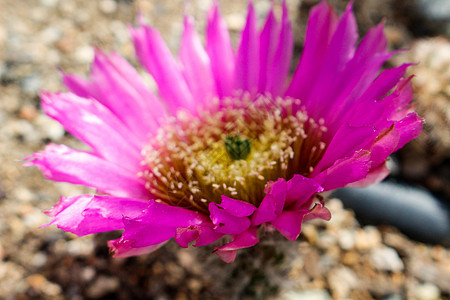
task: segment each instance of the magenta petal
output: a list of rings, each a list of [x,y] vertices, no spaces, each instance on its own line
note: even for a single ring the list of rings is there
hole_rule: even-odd
[[[271,76],[269,76],[270,80],[270,84],[268,90],[273,96],[280,96],[284,91],[286,82],[291,64],[294,43],[292,30],[288,15],[288,11],[286,1],[283,1],[282,8],[283,10],[280,35],[278,40],[276,52],[275,52],[271,67],[269,70]],[[276,39],[271,41],[271,43],[275,43]]]
[[[121,121],[106,108],[102,105],[94,100],[81,98],[69,93],[60,93],[54,94],[43,92],[41,95],[42,103],[42,107],[46,114],[61,123],[67,131],[87,144],[100,156],[108,160],[120,165],[137,173],[140,168],[140,163],[142,159],[140,152],[142,146],[131,130],[125,127]]]
[[[419,117],[416,113],[410,113],[404,118],[396,123],[396,128],[400,135],[398,144],[394,151],[396,151],[404,146],[408,142],[417,137],[421,132],[423,128],[423,119]]]
[[[229,213],[224,209],[218,205],[214,203],[209,203],[210,219],[215,226],[214,230],[219,233],[226,234],[237,234],[241,233],[249,228],[251,223],[249,217],[238,217],[234,216]]]
[[[389,175],[390,171],[386,166],[386,163],[382,163],[382,164],[376,167],[371,169],[366,178],[356,182],[348,184],[347,187],[354,187],[358,188],[360,187],[364,187],[380,182],[384,179]]]
[[[179,53],[180,60],[183,65],[183,73],[194,98],[205,104],[217,94],[214,79],[212,73],[209,56],[204,49],[197,33],[195,30],[192,17],[188,16],[185,16],[184,23],[184,30]]]
[[[361,150],[357,152],[352,156],[350,157],[337,160],[331,167],[326,169],[317,175],[312,178],[322,185],[326,191],[342,187],[350,183],[358,181],[366,177],[369,172],[371,166],[370,159],[370,152]]]
[[[107,193],[113,196],[123,197],[140,198],[144,199],[148,198],[149,193],[144,184],[143,180],[137,177],[137,174],[129,171],[111,162],[105,160],[90,153],[71,149],[63,145],[48,144],[44,151],[35,153],[24,160],[28,160],[23,166],[37,166],[46,178],[56,181],[78,184],[98,189],[99,191]]]
[[[378,130],[369,125],[357,127],[345,125],[338,130],[329,144],[323,156],[315,167],[311,175],[313,177],[320,172],[334,164],[338,160],[343,158],[352,156],[354,152],[363,149],[369,149],[378,134]]]
[[[361,97],[361,99],[374,100],[380,100],[397,84],[400,79],[404,74],[406,70],[411,64],[404,64],[400,66],[392,69],[387,69],[380,73],[380,74],[373,82],[368,88],[365,93]]]
[[[124,227],[123,220],[123,216],[132,217],[138,216],[148,205],[147,201],[139,199],[132,199],[103,196],[80,195],[66,198],[62,196],[60,200],[47,214],[52,217],[52,221],[44,226],[55,225],[65,231],[71,232],[79,236],[95,233],[123,229]]]
[[[332,218],[330,211],[321,203],[316,203],[314,207],[310,210],[310,212],[305,215],[303,219],[303,221],[306,221],[318,218],[328,221]]]
[[[96,50],[96,54],[92,65],[90,82],[74,75],[64,74],[63,80],[65,84],[72,92],[81,97],[86,98],[94,98],[105,106],[132,131],[139,138],[141,142],[147,141],[149,133],[155,132],[158,127],[160,122],[166,118],[166,114],[164,106],[153,94],[133,67],[124,59],[119,55],[114,53],[109,55],[104,54],[100,50]]]
[[[351,112],[348,122],[353,126],[363,126],[369,124],[373,124],[378,127],[385,126],[382,124],[388,120],[399,120],[405,116],[409,108],[409,104],[413,97],[411,84],[410,81],[411,78],[406,78],[399,81],[393,93],[379,100],[366,98],[356,104]],[[364,114],[360,114],[361,110],[365,112]]]
[[[260,38],[259,45],[260,43],[259,62],[260,66],[259,83],[259,87],[258,91],[263,94],[267,91],[270,86],[270,81],[272,80],[273,74],[269,72],[271,72],[272,63],[273,59],[276,49],[277,42],[279,37],[280,27],[277,21],[272,8],[267,16],[265,24],[260,34]]]
[[[294,177],[287,182],[287,188],[285,208],[292,210],[296,210],[300,208],[304,205],[308,203],[310,199],[315,193],[319,193],[323,191],[323,187],[312,179],[303,176],[295,173]]]
[[[251,227],[246,231],[240,234],[233,237],[233,241],[223,246],[215,248],[215,253],[223,260],[228,263],[233,262],[236,256],[236,250],[251,247],[255,245],[259,242],[257,235],[258,227]]]
[[[235,60],[228,31],[226,25],[219,12],[217,1],[212,6],[208,13],[208,18],[206,36],[206,50],[210,58],[212,71],[216,84],[216,86],[219,97],[231,96],[233,92],[235,83],[234,79],[235,65]]]
[[[305,209],[304,210],[288,211],[284,211],[278,218],[271,222],[272,225],[284,236],[290,240],[295,241],[300,234],[301,230],[301,224],[303,220],[303,216],[309,212],[309,210]]]
[[[253,226],[256,226],[266,222],[269,222],[274,220],[280,215],[283,210],[286,198],[287,189],[287,185],[286,181],[282,177],[278,181],[274,182],[269,182],[266,187],[266,195],[262,201],[260,205],[252,217],[252,222]]]
[[[398,144],[400,136],[396,127],[394,123],[392,126],[381,133],[377,138],[371,150],[371,162],[373,167],[377,166],[383,163],[387,158],[390,154],[394,152],[396,147]]]
[[[312,88],[323,65],[325,56],[328,50],[329,44],[337,26],[338,18],[332,7],[325,2],[327,1],[322,1],[311,10],[307,26],[303,52],[289,87],[285,95],[304,101],[308,99]]]
[[[414,76],[410,76],[399,81],[396,88],[390,107],[390,114],[388,114],[388,119],[393,120],[399,120],[406,116],[406,115],[412,111],[410,104],[413,98],[413,90],[411,80]]]
[[[338,77],[334,82],[333,86],[328,86],[329,94],[334,97],[321,97],[322,103],[322,112],[320,115],[330,124],[337,122],[339,125],[346,121],[344,116],[353,108],[351,107],[355,105],[355,101],[362,95],[378,74],[382,65],[393,53],[386,52],[386,39],[383,33],[383,25],[382,23],[369,31],[357,49],[355,54],[345,67]]]
[[[222,251],[220,250],[216,252],[215,252],[223,261],[227,263],[231,263],[234,262],[235,259],[237,254],[237,250],[226,250]]]
[[[198,247],[210,244],[217,240],[223,236],[223,234],[218,233],[213,230],[212,225],[207,224],[207,225],[198,227],[199,232],[199,236],[195,243],[194,247]]]
[[[253,93],[258,86],[259,78],[259,43],[256,16],[252,2],[250,0],[248,7],[247,22],[241,35],[241,39],[236,58],[236,80],[237,88],[246,91]]]
[[[185,228],[199,226],[204,226],[211,223],[207,217],[201,213],[179,207],[171,206],[151,200],[150,199],[148,207],[140,216],[133,218],[124,218],[125,229],[121,238],[122,241],[128,240],[133,241],[132,247],[145,247],[163,242],[176,236],[177,230],[179,228]]]
[[[247,217],[254,213],[256,209],[256,207],[251,204],[250,203],[239,200],[232,199],[224,195],[222,195],[222,201],[220,205],[219,206],[225,210],[228,213],[233,216],[238,217]]]
[[[84,98],[88,98],[95,97],[94,94],[92,84],[91,82],[79,76],[71,74],[63,74],[63,82],[66,87],[73,93],[78,96]]]
[[[207,224],[205,225],[197,226],[181,227],[177,228],[175,237],[175,241],[181,246],[185,248],[189,246],[190,243],[195,242],[194,247],[204,246],[212,243],[223,236],[223,234],[216,232],[212,227],[212,225]]]
[[[154,95],[146,85],[135,69],[123,58],[119,55],[115,54],[107,55],[97,49],[90,75],[92,83],[92,92],[94,97],[100,102],[106,106],[132,130],[142,139],[147,140],[149,133],[155,133],[159,126],[160,122],[164,120],[166,116],[166,111],[163,105]]]
[[[156,30],[141,23],[141,27],[130,29],[133,40],[135,46],[136,54],[140,62],[154,78],[158,86],[159,93],[164,100],[170,112],[174,115],[180,107],[195,112],[196,106],[196,101],[193,97],[181,72],[177,64],[170,51],[161,37]]]
[[[110,248],[110,252],[113,253],[113,257],[118,258],[122,258],[141,255],[147,254],[152,252],[158,249],[166,243],[167,241],[158,244],[152,245],[145,247],[132,247],[134,246],[132,241],[124,240],[119,239],[113,240],[108,241],[108,245]]]
[[[181,228],[181,227],[176,229],[175,241],[183,248],[187,248],[191,242],[196,241],[199,237],[200,234],[198,229],[196,228],[191,228],[189,227],[185,228]]]
[[[313,88],[309,96],[303,103],[307,107],[309,115],[318,118],[323,117],[323,110],[330,107],[324,103],[325,100],[336,97],[334,89],[324,88],[324,87],[332,87],[336,81],[336,76],[342,75],[341,73],[345,68],[355,53],[355,46],[358,36],[356,22],[354,15],[351,9],[353,4],[350,2],[346,11],[341,18],[328,47],[321,70],[317,77]]]

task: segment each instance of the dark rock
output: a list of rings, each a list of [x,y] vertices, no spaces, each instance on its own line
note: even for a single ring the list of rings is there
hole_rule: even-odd
[[[422,242],[450,245],[450,206],[440,201],[427,191],[415,188],[392,183],[380,183],[366,188],[345,188],[335,191],[334,195],[342,200],[345,207],[353,209],[356,215],[363,223],[376,224],[388,224],[396,227],[401,231],[412,238]]]

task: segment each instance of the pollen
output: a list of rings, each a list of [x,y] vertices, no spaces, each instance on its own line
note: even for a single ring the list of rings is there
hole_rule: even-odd
[[[157,135],[142,151],[144,170],[140,175],[146,180],[146,186],[154,198],[165,203],[203,212],[207,212],[209,202],[220,203],[222,194],[258,206],[264,197],[266,184],[279,178],[291,179],[296,173],[307,177],[321,158],[326,147],[322,137],[326,129],[323,123],[308,117],[305,110],[301,108],[299,100],[261,96],[255,100],[250,100],[249,94],[238,97],[214,101],[208,109],[192,115],[183,111],[169,121],[166,125],[161,127]]]

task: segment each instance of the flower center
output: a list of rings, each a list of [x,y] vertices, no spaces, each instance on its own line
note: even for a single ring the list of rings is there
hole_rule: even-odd
[[[266,97],[262,96],[255,100],[250,100],[248,95],[237,98],[230,98],[220,103],[216,101],[206,110],[194,116],[182,111],[166,125],[161,128],[157,135],[143,151],[145,170],[142,175],[146,181],[146,185],[153,197],[166,204],[207,212],[209,202],[220,203],[222,194],[258,206],[265,195],[264,190],[267,182],[283,178],[289,180],[294,174],[309,175],[322,156],[326,145],[322,141],[322,133],[327,130],[323,125],[308,117],[303,109],[293,109],[299,106],[299,100]]]

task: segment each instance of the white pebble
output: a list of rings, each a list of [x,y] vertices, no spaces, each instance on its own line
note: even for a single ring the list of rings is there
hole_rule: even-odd
[[[438,287],[430,283],[425,283],[418,286],[414,289],[414,295],[417,300],[436,300],[440,298],[440,291]]]
[[[94,56],[94,51],[91,46],[85,45],[77,48],[74,53],[74,59],[79,63],[86,64],[84,63],[89,63],[93,60]]]
[[[99,8],[102,12],[106,14],[110,14],[116,11],[117,9],[117,4],[115,1],[109,0],[103,0],[99,2]]]
[[[387,247],[377,248],[371,251],[371,262],[373,266],[377,269],[381,271],[401,271],[404,269],[404,265],[402,261],[395,250],[391,248]]]

